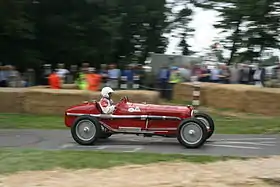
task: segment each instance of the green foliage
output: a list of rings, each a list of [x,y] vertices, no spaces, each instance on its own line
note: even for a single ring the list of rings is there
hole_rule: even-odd
[[[100,63],[113,63],[120,62],[120,56],[123,56],[122,62],[130,63],[135,58],[140,64],[144,61],[149,52],[163,53],[169,41],[162,34],[167,32],[171,22],[176,23],[182,21],[182,18],[188,16],[184,14],[179,19],[168,21],[167,16],[172,14],[171,9],[166,6],[166,0],[157,0],[153,1],[147,0],[139,1],[133,0],[129,1],[125,0],[75,0],[71,1],[61,0],[54,1],[40,0],[37,1],[33,0],[22,1],[18,0],[0,1],[0,61],[9,64],[13,64],[24,68],[28,66],[35,67],[39,67],[43,62],[52,63],[63,62],[67,65],[80,63],[84,60],[90,61],[93,65],[98,67]]]
[[[243,61],[247,60],[250,61],[259,60],[263,53],[264,52],[273,49],[279,49],[279,45],[280,13],[279,15],[280,7],[279,1],[275,0],[241,0],[243,1],[235,0],[209,0],[202,3],[195,3],[196,6],[207,9],[212,9],[218,11],[222,19],[215,24],[215,28],[222,29],[222,32],[228,33],[228,36],[223,40],[221,42],[226,49],[230,50],[231,54],[229,59],[229,63],[232,63],[234,59],[238,58]],[[241,48],[243,52],[240,52]]]

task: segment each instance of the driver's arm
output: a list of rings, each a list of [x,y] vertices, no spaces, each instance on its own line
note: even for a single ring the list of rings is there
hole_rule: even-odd
[[[115,109],[115,105],[110,105],[110,103],[106,100],[102,100],[100,104],[101,106],[102,111],[106,114],[108,114],[113,113],[113,112]]]

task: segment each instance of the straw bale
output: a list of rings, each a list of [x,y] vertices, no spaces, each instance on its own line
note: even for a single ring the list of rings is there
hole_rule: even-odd
[[[7,113],[19,113],[23,112],[23,110],[24,94],[26,89],[22,88],[0,88],[0,112]]]
[[[231,109],[242,112],[263,114],[272,115],[280,115],[280,105],[279,101],[280,97],[280,89],[272,88],[259,88],[253,85],[229,84],[202,83],[201,83],[201,94],[200,99],[201,105],[204,105],[215,108],[226,108]],[[191,101],[193,88],[191,83],[183,83],[175,86],[174,95],[174,99],[178,100],[187,101]]]
[[[173,95],[173,100],[180,101],[186,101],[188,102],[193,100],[193,95],[194,87],[192,83],[184,83],[180,84],[176,84],[174,88]],[[206,87],[207,89],[207,84],[206,86],[203,82],[203,84],[200,84],[200,103],[205,105],[206,101],[204,97],[206,95],[204,94]]]
[[[246,92],[245,92],[241,89],[237,89],[234,87],[232,88],[224,86],[216,85],[211,86],[207,87],[203,93],[203,95],[205,99],[205,105],[211,107],[217,108],[232,109],[239,111],[244,111],[244,108],[246,104],[245,102],[246,100]]]
[[[63,84],[62,87],[62,89],[79,89],[77,85],[75,84]]]
[[[193,86],[191,84],[187,83],[184,83],[180,84],[176,84],[174,87],[173,94],[173,98],[174,100],[187,101],[192,101],[193,90]]]
[[[245,112],[251,113],[255,113],[267,115],[280,115],[280,89],[262,88],[255,88],[257,89],[247,90],[246,93],[246,103]]]
[[[114,93],[113,98],[116,101],[120,100],[122,97],[127,96],[131,102],[144,102],[156,104],[159,103],[160,98],[159,97],[159,93],[154,91],[140,90],[119,90]]]
[[[78,90],[79,89],[77,85],[75,84],[63,84],[62,87],[62,89],[77,89]],[[40,85],[38,86],[34,86],[28,88],[30,89],[41,89],[50,88],[50,86],[48,85]]]
[[[61,89],[57,90],[51,89],[29,89],[26,93],[24,106],[24,110],[28,113],[43,114],[63,114],[63,113],[67,107],[80,103],[86,100],[88,100],[89,96],[88,92],[83,91],[79,90],[67,90]]]
[[[29,89],[26,93],[24,106],[24,110],[28,113],[39,114],[45,114],[62,115],[67,108],[74,105],[81,103],[84,101],[95,100],[100,100],[100,92],[95,92],[79,90],[63,89],[56,90],[52,89],[36,89],[32,88],[34,89]],[[115,102],[119,101],[123,96],[128,96],[132,102],[140,102],[157,103],[159,99],[158,93],[150,91],[130,90],[123,91],[116,91],[113,98]]]

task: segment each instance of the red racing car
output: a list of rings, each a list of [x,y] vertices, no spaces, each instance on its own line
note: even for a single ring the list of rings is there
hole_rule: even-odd
[[[153,136],[176,137],[182,145],[188,148],[198,148],[204,144],[207,139],[211,137],[214,131],[214,123],[212,118],[208,115],[204,113],[196,112],[192,106],[180,106],[160,105],[141,103],[135,103],[129,102],[128,98],[124,97],[117,103],[113,114],[104,114],[98,102],[94,101],[81,104],[68,108],[65,113],[65,125],[71,128],[71,133],[74,140],[81,145],[92,145],[99,139],[105,139],[116,133],[142,135],[149,137]]]

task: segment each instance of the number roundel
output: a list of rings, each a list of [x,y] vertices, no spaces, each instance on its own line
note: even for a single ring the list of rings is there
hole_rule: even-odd
[[[130,107],[132,108],[128,108],[128,112],[141,112],[140,108],[138,107]]]

